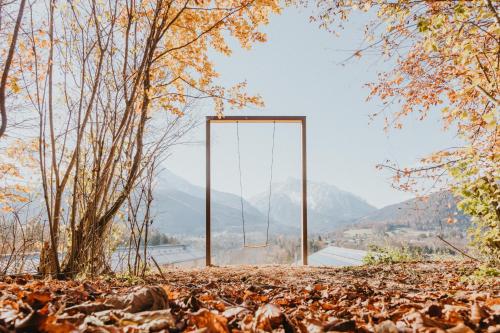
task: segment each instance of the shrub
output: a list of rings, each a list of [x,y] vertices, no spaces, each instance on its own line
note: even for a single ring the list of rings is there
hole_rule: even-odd
[[[469,180],[463,183],[455,188],[455,193],[461,196],[461,200],[458,204],[458,208],[467,214],[471,216],[472,225],[469,230],[470,244],[477,249],[490,267],[500,268],[500,177],[496,174],[488,174],[481,177],[475,178],[470,177]],[[459,175],[470,176],[478,172],[473,170],[468,172],[470,173],[465,172]],[[455,175],[459,174],[460,170],[455,170]]]
[[[394,247],[390,246],[382,247],[374,245],[369,246],[369,250],[363,259],[363,263],[370,265],[377,264],[389,264],[401,262],[409,262],[421,260],[423,259],[423,257],[421,249],[413,247]]]

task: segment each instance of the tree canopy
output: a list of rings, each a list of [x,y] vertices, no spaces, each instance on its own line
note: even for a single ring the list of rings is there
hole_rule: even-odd
[[[464,144],[459,147],[447,147],[421,159],[421,166],[400,168],[396,164],[380,165],[394,171],[394,182],[403,190],[414,190],[426,178],[431,180],[431,187],[452,188],[456,194],[464,198],[460,205],[466,213],[471,214],[477,223],[473,235],[476,239],[488,234],[490,258],[498,257],[500,246],[500,191],[498,185],[500,181],[500,128],[498,124],[500,96],[500,19],[498,2],[487,0],[470,1],[466,0],[435,1],[419,0],[340,0],[332,2],[319,0],[320,13],[317,18],[323,27],[329,29],[338,27],[354,10],[375,11],[378,16],[366,25],[366,47],[356,51],[355,55],[362,56],[364,51],[376,49],[382,56],[394,59],[396,64],[391,71],[380,73],[378,81],[370,84],[371,91],[369,98],[380,98],[386,106],[374,114],[385,116],[386,128],[402,129],[405,117],[416,113],[422,121],[431,112],[439,112],[445,128],[455,131]],[[391,103],[396,105],[395,112],[386,112]]]

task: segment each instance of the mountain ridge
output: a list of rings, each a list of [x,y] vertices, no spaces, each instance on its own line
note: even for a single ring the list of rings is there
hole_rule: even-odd
[[[376,210],[374,206],[370,205],[367,201],[352,193],[342,190],[335,186],[324,182],[308,181],[308,221],[310,226],[320,231],[343,224],[352,220],[363,216]],[[302,183],[299,179],[290,178],[285,181],[273,184],[271,203],[271,217],[274,219],[285,219],[291,224],[300,225],[302,194]],[[249,199],[252,204],[262,212],[266,212],[268,207],[269,192],[263,192]]]
[[[469,217],[460,212],[456,205],[457,199],[450,191],[437,191],[425,197],[409,199],[399,203],[388,205],[356,220],[353,224],[368,226],[379,226],[383,224],[390,225],[396,225],[410,227],[419,230],[456,229],[464,230],[470,224]]]
[[[414,198],[377,209],[365,200],[354,194],[323,182],[308,181],[308,225],[311,233],[323,233],[354,225],[376,228],[392,225],[405,226],[420,230],[455,229],[461,233],[469,224],[468,218],[457,211],[455,198],[448,192],[439,192],[432,194],[425,200]],[[155,191],[156,195],[152,205],[156,212],[155,227],[162,232],[193,236],[202,236],[205,232],[205,189],[189,182],[167,170],[161,174]],[[285,181],[273,183],[270,216],[270,234],[282,234],[298,233],[301,225],[301,204],[302,196],[300,180],[290,178]],[[242,227],[241,204],[239,195],[222,191],[212,190],[212,232],[241,233]],[[269,192],[264,192],[243,201],[247,231],[261,233],[267,222]],[[447,219],[457,219],[459,223],[449,224]]]
[[[157,212],[155,227],[164,232],[179,234],[204,235],[205,231],[205,188],[195,185],[168,170],[161,172],[155,191],[155,199],[152,206]],[[308,181],[308,218],[309,226],[316,231],[329,230],[377,209],[364,200],[354,194],[339,189],[334,185],[313,181]],[[301,211],[301,182],[296,179],[290,178],[286,181],[273,184],[270,230],[271,233],[281,233],[296,232],[300,229]],[[242,223],[240,198],[237,194],[212,190],[212,231],[219,232],[240,232]],[[259,195],[243,201],[245,213],[245,220],[249,222],[249,228],[261,229],[263,224],[267,224],[268,192],[264,192]]]

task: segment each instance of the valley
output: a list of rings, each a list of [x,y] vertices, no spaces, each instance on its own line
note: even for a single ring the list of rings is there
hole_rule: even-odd
[[[311,181],[308,190],[309,254],[329,245],[353,249],[367,250],[372,246],[410,247],[421,248],[424,253],[449,255],[453,251],[436,236],[446,235],[446,239],[459,247],[466,246],[466,230],[469,224],[469,219],[458,212],[456,208],[454,199],[448,192],[439,192],[422,199],[412,199],[396,204],[377,209],[356,195],[339,189],[332,185]],[[234,194],[214,190],[212,194],[212,242],[213,252],[219,264],[268,263],[292,263],[300,259],[300,182],[294,178],[273,186],[270,227],[270,246],[263,249],[243,249],[243,242],[240,197]],[[184,243],[189,243],[201,251],[204,247],[205,219],[205,192],[203,188],[192,184],[167,170],[161,177],[153,206],[157,214],[153,227],[162,232],[173,235]],[[252,244],[261,244],[265,241],[268,193],[265,192],[244,201],[247,238]]]

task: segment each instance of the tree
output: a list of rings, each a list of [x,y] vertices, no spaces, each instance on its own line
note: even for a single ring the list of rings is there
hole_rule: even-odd
[[[265,35],[258,31],[259,25],[267,23],[270,13],[281,11],[277,1],[238,0],[209,2],[196,0],[128,0],[76,2],[39,1],[29,5],[29,23],[20,43],[18,57],[23,93],[38,116],[38,151],[36,156],[43,192],[50,241],[46,246],[43,273],[70,275],[82,273],[99,273],[106,269],[105,246],[113,222],[119,218],[130,195],[164,147],[176,143],[186,129],[183,115],[195,100],[212,99],[217,114],[222,115],[226,106],[240,108],[248,104],[262,105],[261,97],[245,94],[245,83],[226,88],[214,83],[218,75],[209,57],[210,49],[230,56],[231,50],[226,41],[230,35],[246,49],[256,42],[265,42]],[[61,261],[58,254],[62,252],[67,253]]]
[[[402,190],[413,190],[422,178],[432,179],[433,186],[443,184],[463,194],[462,188],[480,185],[488,178],[491,184],[498,184],[500,168],[500,129],[498,125],[500,94],[499,88],[500,72],[500,22],[498,2],[488,0],[468,1],[464,0],[434,1],[418,0],[414,1],[402,0],[389,1],[381,0],[338,0],[332,3],[320,0],[319,5],[322,11],[318,17],[325,28],[348,18],[349,14],[355,9],[369,10],[373,8],[377,13],[377,19],[367,25],[367,39],[372,41],[366,48],[356,51],[355,55],[361,56],[366,49],[377,49],[385,56],[394,58],[397,64],[392,71],[380,74],[378,82],[371,84],[371,97],[378,96],[387,106],[393,102],[399,103],[399,110],[386,117],[387,127],[401,128],[403,119],[410,114],[419,114],[422,121],[430,112],[440,112],[445,128],[456,130],[465,145],[438,151],[422,159],[420,167],[399,169],[396,165],[382,165],[394,171],[394,180]],[[498,210],[498,192],[494,192],[495,199],[487,202],[492,211]],[[499,217],[493,214],[498,228]],[[466,209],[467,213],[474,215],[474,210]],[[485,216],[475,215],[479,220]]]

